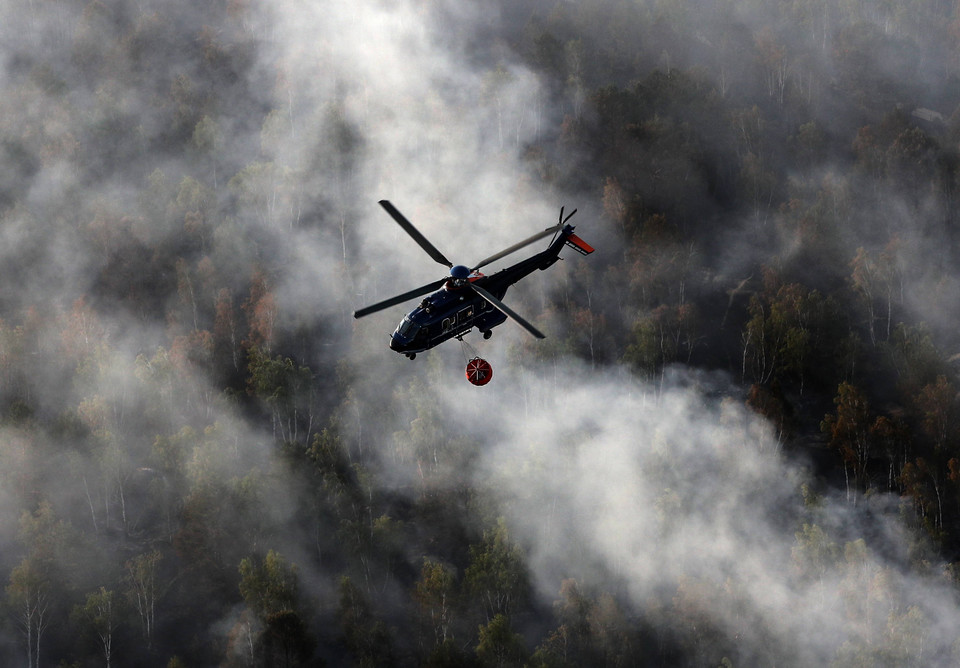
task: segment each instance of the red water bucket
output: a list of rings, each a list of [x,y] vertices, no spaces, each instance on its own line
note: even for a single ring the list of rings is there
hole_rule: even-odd
[[[491,380],[493,372],[490,363],[480,357],[475,357],[468,362],[466,368],[466,376],[469,382],[477,386],[481,386],[486,384]]]

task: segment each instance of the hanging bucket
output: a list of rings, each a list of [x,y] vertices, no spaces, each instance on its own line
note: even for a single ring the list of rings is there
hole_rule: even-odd
[[[466,376],[469,382],[474,385],[479,386],[485,385],[491,380],[493,372],[490,363],[480,357],[476,357],[468,361],[466,368]]]

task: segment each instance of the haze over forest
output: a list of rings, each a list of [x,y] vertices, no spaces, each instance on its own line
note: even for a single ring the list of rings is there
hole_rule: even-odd
[[[286,2],[139,0],[35,0],[0,4],[0,393],[0,664],[29,666],[283,666],[348,665],[953,666],[960,662],[960,378],[960,112],[960,5],[936,0],[525,1],[405,0]],[[376,204],[388,198],[453,261],[469,264],[555,223],[563,205],[595,254],[576,254],[511,288],[505,301],[548,335],[539,342],[511,323],[466,341],[494,366],[493,382],[480,389],[464,381],[465,350],[455,340],[409,361],[386,347],[404,306],[354,321],[353,310],[443,276],[443,272]]]

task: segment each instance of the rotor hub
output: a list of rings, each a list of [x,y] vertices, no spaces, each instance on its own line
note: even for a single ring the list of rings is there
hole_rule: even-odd
[[[470,268],[463,265],[456,265],[451,268],[450,272],[450,276],[455,279],[460,280],[465,280],[469,278],[471,272]]]

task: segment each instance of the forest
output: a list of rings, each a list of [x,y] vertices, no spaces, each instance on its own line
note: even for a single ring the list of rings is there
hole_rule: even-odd
[[[0,4],[0,664],[28,668],[338,666],[955,666],[960,658],[960,4],[943,0],[494,0],[289,1],[35,0]],[[356,321],[353,310],[445,275],[376,204],[388,198],[449,257],[468,264],[554,224],[562,206],[595,254],[562,253],[564,261],[513,286],[504,300],[548,336],[539,342],[508,321],[487,342],[475,333],[408,360],[387,348],[403,305]],[[474,349],[494,366],[491,384],[471,387],[462,369]]]

